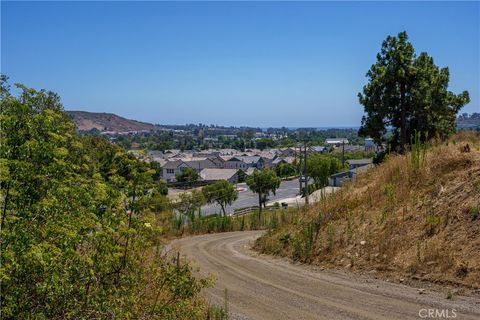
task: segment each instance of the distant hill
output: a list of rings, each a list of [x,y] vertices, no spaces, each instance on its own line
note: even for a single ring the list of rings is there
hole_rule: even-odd
[[[480,113],[474,113],[470,115],[469,116],[466,112],[457,118],[457,127],[460,128],[480,128]]]
[[[71,116],[75,123],[79,131],[88,131],[94,129],[101,131],[106,131],[123,132],[132,131],[151,130],[156,128],[153,124],[141,122],[134,120],[127,119],[111,113],[98,113],[82,111],[65,111]]]

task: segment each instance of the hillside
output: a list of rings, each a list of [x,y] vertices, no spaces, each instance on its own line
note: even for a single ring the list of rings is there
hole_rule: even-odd
[[[111,113],[98,113],[82,111],[66,111],[73,119],[79,131],[86,131],[96,129],[100,131],[108,131],[123,132],[132,131],[151,130],[156,127],[152,124],[127,119]]]
[[[270,231],[256,242],[256,249],[262,252],[290,257],[294,260],[317,265],[327,268],[345,268],[356,272],[373,274],[392,281],[405,282],[424,281],[462,286],[477,290],[480,286],[480,134],[462,132],[451,138],[448,143],[438,143],[403,156],[392,156],[379,166],[372,169],[322,202],[309,208],[297,221]],[[462,152],[467,142],[470,146],[471,152]]]

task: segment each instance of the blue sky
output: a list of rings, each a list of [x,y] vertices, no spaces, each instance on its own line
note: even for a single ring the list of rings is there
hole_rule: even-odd
[[[406,30],[417,51],[428,51],[438,65],[450,67],[450,89],[455,92],[469,90],[472,102],[462,112],[480,112],[480,7],[479,2],[259,2],[1,2],[1,71],[15,81],[36,88],[46,88],[59,93],[67,110],[80,110],[115,113],[130,118],[161,124],[201,123],[227,125],[314,127],[327,126],[358,126],[363,112],[356,95],[366,82],[365,74],[374,60],[384,37]]]

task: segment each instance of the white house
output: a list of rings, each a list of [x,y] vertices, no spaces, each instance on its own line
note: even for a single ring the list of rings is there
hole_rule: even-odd
[[[176,160],[172,161],[168,161],[162,168],[162,176],[165,181],[170,182],[175,180],[175,176],[182,171],[189,167],[186,163],[181,160]]]
[[[206,168],[223,168],[224,164],[224,160],[219,157],[206,158],[204,157],[185,157],[178,159],[171,159],[163,165],[162,170],[162,175],[164,180],[169,181],[174,181],[176,174],[182,171],[186,168],[192,168],[199,172]]]

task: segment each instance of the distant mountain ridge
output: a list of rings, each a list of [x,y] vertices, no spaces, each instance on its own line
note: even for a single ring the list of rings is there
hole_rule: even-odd
[[[139,131],[144,130],[152,130],[156,128],[153,124],[127,119],[112,113],[101,113],[82,111],[66,111],[72,118],[76,125],[78,130],[83,131],[89,131],[95,129],[103,132],[107,131],[118,132]]]

